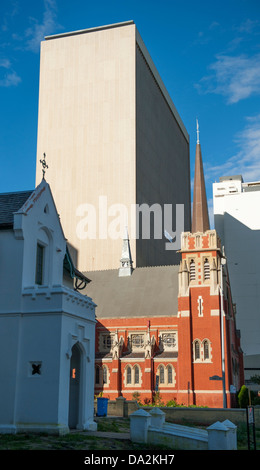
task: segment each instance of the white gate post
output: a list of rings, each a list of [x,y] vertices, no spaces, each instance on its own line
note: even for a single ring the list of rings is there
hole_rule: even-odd
[[[161,429],[163,425],[165,422],[165,413],[161,410],[158,408],[154,408],[150,411],[151,419],[151,425],[160,429]]]
[[[229,450],[229,437],[230,429],[222,423],[218,421],[207,428],[208,434],[208,450]]]
[[[229,443],[229,447],[228,445],[229,450],[237,450],[237,426],[233,423],[227,419],[228,420],[223,421],[222,425],[223,424],[228,428],[230,432],[228,433]]]
[[[148,428],[151,422],[151,415],[145,411],[141,409],[140,409],[130,415],[130,437],[133,442],[147,442],[148,432]]]

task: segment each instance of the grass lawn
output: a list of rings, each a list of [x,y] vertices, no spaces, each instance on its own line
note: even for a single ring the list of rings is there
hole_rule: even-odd
[[[55,436],[44,434],[10,434],[0,435],[0,450],[86,450],[99,450],[103,451],[112,450],[123,451],[170,450],[162,446],[156,446],[151,445],[134,443],[127,439],[118,439],[101,437],[88,435],[88,432],[74,432],[61,436]],[[104,432],[125,433],[130,431],[130,420],[126,418],[98,418],[98,431]],[[247,437],[247,430],[246,425],[240,425],[237,430],[238,446],[238,450],[248,450]],[[257,450],[260,450],[260,429],[256,429],[256,434]]]

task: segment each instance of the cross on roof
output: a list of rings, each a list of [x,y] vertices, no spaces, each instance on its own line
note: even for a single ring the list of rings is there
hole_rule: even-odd
[[[42,161],[41,159],[40,162],[42,165],[43,179],[45,179],[45,168],[48,168],[48,164],[47,166],[46,161],[45,159],[46,155],[44,152],[43,157],[44,157]]]

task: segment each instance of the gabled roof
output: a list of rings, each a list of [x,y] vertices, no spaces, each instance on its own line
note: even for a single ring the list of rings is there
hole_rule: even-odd
[[[0,229],[8,228],[12,228],[14,221],[14,215],[23,205],[30,196],[34,190],[27,190],[29,191],[24,191],[4,193],[0,194]]]
[[[5,193],[0,194],[0,229],[12,229],[14,222],[14,214],[20,211],[24,210],[29,211],[33,206],[34,201],[29,199],[32,197],[35,201],[39,197],[39,193],[37,196],[37,191],[42,191],[45,189],[45,185],[41,190],[41,185],[45,184],[47,188],[49,185],[44,181],[33,190],[15,192]],[[69,253],[68,247],[66,247],[66,253],[64,259],[64,270],[69,273],[70,277],[76,279],[76,286],[77,290],[82,289],[85,285],[91,281],[79,271],[77,269],[74,265],[72,261],[71,257]],[[61,228],[63,234],[63,230],[60,221],[59,221]],[[53,203],[56,209],[54,200],[53,199]],[[51,197],[52,194],[50,190]]]
[[[170,266],[162,266],[135,268],[131,276],[119,277],[117,269],[111,270],[84,272],[84,275],[91,278],[92,282],[86,287],[86,295],[90,296],[97,305],[96,310],[96,316],[98,319],[107,318],[121,318],[142,317],[165,316],[177,316],[178,312],[178,279],[179,265],[174,265]]]

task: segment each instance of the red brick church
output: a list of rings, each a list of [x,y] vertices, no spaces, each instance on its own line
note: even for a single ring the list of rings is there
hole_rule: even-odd
[[[200,143],[197,141],[195,168],[192,230],[181,234],[180,265],[137,268],[133,269],[129,242],[127,234],[124,241],[122,265],[118,270],[106,270],[87,273],[92,281],[87,288],[88,295],[93,298],[97,306],[95,377],[95,394],[102,392],[104,396],[113,399],[119,396],[129,399],[138,396],[142,403],[151,402],[156,394],[164,404],[172,400],[184,405],[203,405],[211,407],[231,407],[235,405],[236,393],[244,382],[243,356],[240,346],[240,335],[236,328],[235,305],[232,298],[226,259],[221,246],[221,242],[215,230],[210,229]]]

